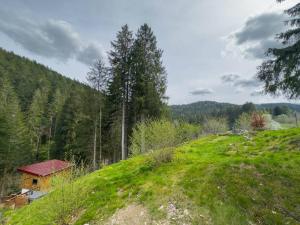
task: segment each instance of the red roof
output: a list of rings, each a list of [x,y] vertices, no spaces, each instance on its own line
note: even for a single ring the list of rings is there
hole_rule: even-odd
[[[45,176],[64,170],[72,166],[72,164],[66,161],[56,160],[50,160],[43,162],[25,166],[18,168],[18,171],[25,173],[27,173],[38,176]]]

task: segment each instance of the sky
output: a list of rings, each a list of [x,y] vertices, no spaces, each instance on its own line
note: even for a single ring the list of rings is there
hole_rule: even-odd
[[[128,24],[133,33],[144,23],[149,24],[157,37],[158,45],[163,51],[163,62],[168,74],[168,86],[167,93],[169,104],[187,104],[193,102],[206,100],[242,104],[248,101],[257,103],[278,102],[288,102],[283,96],[274,97],[261,94],[262,84],[255,79],[257,68],[261,63],[265,56],[264,52],[271,47],[279,47],[280,43],[275,40],[275,36],[286,29],[284,22],[287,18],[283,11],[299,1],[291,0],[279,4],[274,0],[170,0],[122,0],[54,0],[48,1],[26,0],[0,0],[0,47],[37,61],[67,76],[82,82],[86,82],[85,78],[92,62],[101,56],[105,58],[110,48],[110,42],[115,39],[116,34],[124,24]]]

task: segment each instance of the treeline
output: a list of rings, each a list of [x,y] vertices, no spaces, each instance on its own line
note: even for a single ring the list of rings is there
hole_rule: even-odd
[[[248,102],[242,105],[238,105],[226,103],[221,103],[209,101],[204,101],[185,105],[174,105],[170,107],[172,119],[174,120],[185,121],[190,123],[199,124],[204,124],[208,119],[213,118],[227,118],[229,128],[233,128],[235,121],[244,113],[250,113],[256,111],[264,111],[274,116],[285,114],[286,115],[293,114],[296,112],[300,112],[300,105],[295,104],[283,103],[277,103],[263,104],[259,105]]]
[[[73,155],[85,161],[90,160],[91,150],[90,148],[91,144],[93,130],[91,126],[93,113],[91,109],[93,99],[100,98],[100,94],[88,86],[64,77],[48,68],[27,59],[1,49],[0,52],[0,160],[0,177],[5,179],[4,174],[8,174],[13,173],[18,166],[34,162],[52,158],[57,158],[61,159],[74,157]]]
[[[162,50],[158,48],[156,38],[149,26],[145,24],[140,27],[135,35],[126,24],[117,34],[115,40],[111,42],[111,50],[108,54],[108,60],[98,58],[87,75],[88,84],[81,83],[63,76],[42,65],[4,50],[0,48],[0,177],[4,178],[4,174],[13,173],[18,166],[38,161],[55,158],[60,159],[74,160],[78,162],[84,162],[97,168],[103,163],[110,163],[127,158],[129,154],[130,137],[135,124],[144,120],[159,118],[168,116],[165,93],[166,89],[166,72],[162,62]],[[106,60],[109,64],[105,65]]]

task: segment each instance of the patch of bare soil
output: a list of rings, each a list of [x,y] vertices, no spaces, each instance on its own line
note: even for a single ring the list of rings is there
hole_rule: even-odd
[[[136,204],[132,204],[124,208],[120,209],[116,211],[114,215],[105,223],[103,224],[108,225],[152,225],[151,217],[150,216],[147,209],[141,205]]]
[[[158,209],[166,212],[166,218],[162,220],[157,221],[152,219],[148,211],[144,206],[137,204],[132,204],[124,208],[117,210],[113,216],[108,219],[104,224],[107,225],[180,225],[191,225],[191,217],[190,212],[186,209],[182,209],[176,208],[175,204],[169,203],[167,207],[162,206]]]

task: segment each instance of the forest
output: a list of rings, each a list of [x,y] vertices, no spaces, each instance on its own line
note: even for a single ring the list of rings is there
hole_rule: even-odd
[[[274,119],[281,124],[291,127],[295,126],[294,112],[299,112],[299,105],[293,104],[268,104],[256,105],[250,102],[240,105],[205,101],[184,105],[176,105],[168,106],[166,93],[167,83],[167,74],[162,62],[162,50],[158,48],[156,38],[149,26],[144,23],[134,36],[126,24],[117,34],[116,38],[111,44],[111,50],[108,54],[108,60],[100,58],[92,64],[90,71],[86,74],[87,84],[66,77],[36,62],[0,48],[0,149],[0,190],[2,194],[14,191],[17,187],[16,170],[19,166],[51,159],[57,159],[73,161],[78,164],[82,163],[91,170],[99,169],[104,165],[114,163],[131,155],[139,154],[150,150],[173,146],[198,137],[206,133],[217,133],[237,129],[250,129],[251,114],[255,112],[271,115],[270,124]]]
[[[168,112],[165,93],[166,89],[166,72],[162,62],[162,50],[158,48],[156,38],[149,26],[144,23],[134,35],[127,25],[123,26],[111,43],[111,49],[107,60],[100,58],[95,62],[91,62],[92,66],[86,77],[88,82],[86,84],[67,78],[48,68],[36,62],[1,49],[0,54],[0,162],[1,191],[7,190],[6,186],[10,186],[9,177],[15,174],[16,168],[20,166],[49,159],[64,159],[91,165],[92,169],[100,168],[102,164],[108,164],[127,158],[129,154],[129,138],[135,125],[141,121],[164,117],[168,117]],[[105,61],[109,61],[109,65],[105,65]]]
[[[238,119],[238,117],[244,113],[250,113],[256,111],[263,111],[268,114],[272,115],[274,117],[282,115],[289,115],[289,117],[295,117],[295,113],[299,116],[300,109],[300,105],[296,104],[288,103],[276,103],[258,104],[254,104],[250,102],[247,102],[242,105],[233,104],[227,103],[222,103],[211,101],[202,101],[183,105],[171,105],[170,110],[171,116],[173,120],[182,120],[190,123],[197,124],[202,124],[211,117],[224,117],[228,119],[229,126],[232,128],[234,126],[234,122]]]
[[[4,40],[0,53],[0,224],[49,225],[140,225],[144,224],[181,225],[205,224],[210,225],[265,225],[300,224],[300,126],[300,104],[292,104],[300,99],[300,3],[283,0],[275,0],[279,4],[290,3],[280,15],[283,6],[276,8],[268,3],[250,0],[229,5],[217,0],[214,7],[211,0],[205,0],[199,5],[192,1],[184,4],[173,1],[164,6],[162,2],[132,2],[139,13],[133,18],[129,17],[136,13],[128,2],[122,7],[121,3],[95,5],[88,1],[83,2],[74,0],[74,6],[65,11],[68,4],[54,1],[39,8],[36,1],[31,11],[47,10],[40,14],[50,20],[37,22],[26,16],[23,3],[19,5],[20,15],[0,10],[0,40]],[[66,56],[66,61],[73,60],[86,69],[85,82],[71,79],[38,62],[5,50],[11,48],[2,37],[2,33],[13,43],[41,59],[56,60],[55,54]],[[93,27],[88,34],[100,39],[93,43],[86,33],[86,25],[95,24],[101,28],[99,34]],[[45,14],[56,3],[61,7],[61,14]],[[101,54],[100,44],[103,40],[110,41],[105,53]],[[213,24],[200,23],[199,14],[205,18],[213,18]],[[171,79],[168,90],[168,75],[166,67],[174,79],[180,79],[178,86]],[[236,104],[207,101],[211,99],[228,99]],[[273,29],[281,28],[275,39],[279,44],[274,45]],[[230,68],[239,73],[218,74],[219,69],[226,72]],[[169,96],[183,105],[169,105]],[[274,103],[273,97],[281,97],[285,103]],[[186,104],[182,99],[205,100]],[[244,17],[244,24],[229,32]],[[72,23],[77,24],[78,32],[72,27]],[[121,25],[128,21],[119,30],[115,25]],[[253,68],[259,58],[261,64]],[[106,11],[110,14],[100,13],[99,9]],[[111,37],[111,27],[116,34]],[[263,105],[256,102],[271,102]],[[13,8],[19,4],[14,1]],[[152,25],[158,33],[154,34]],[[137,24],[143,24],[131,30]],[[260,52],[263,48],[263,58]]]

